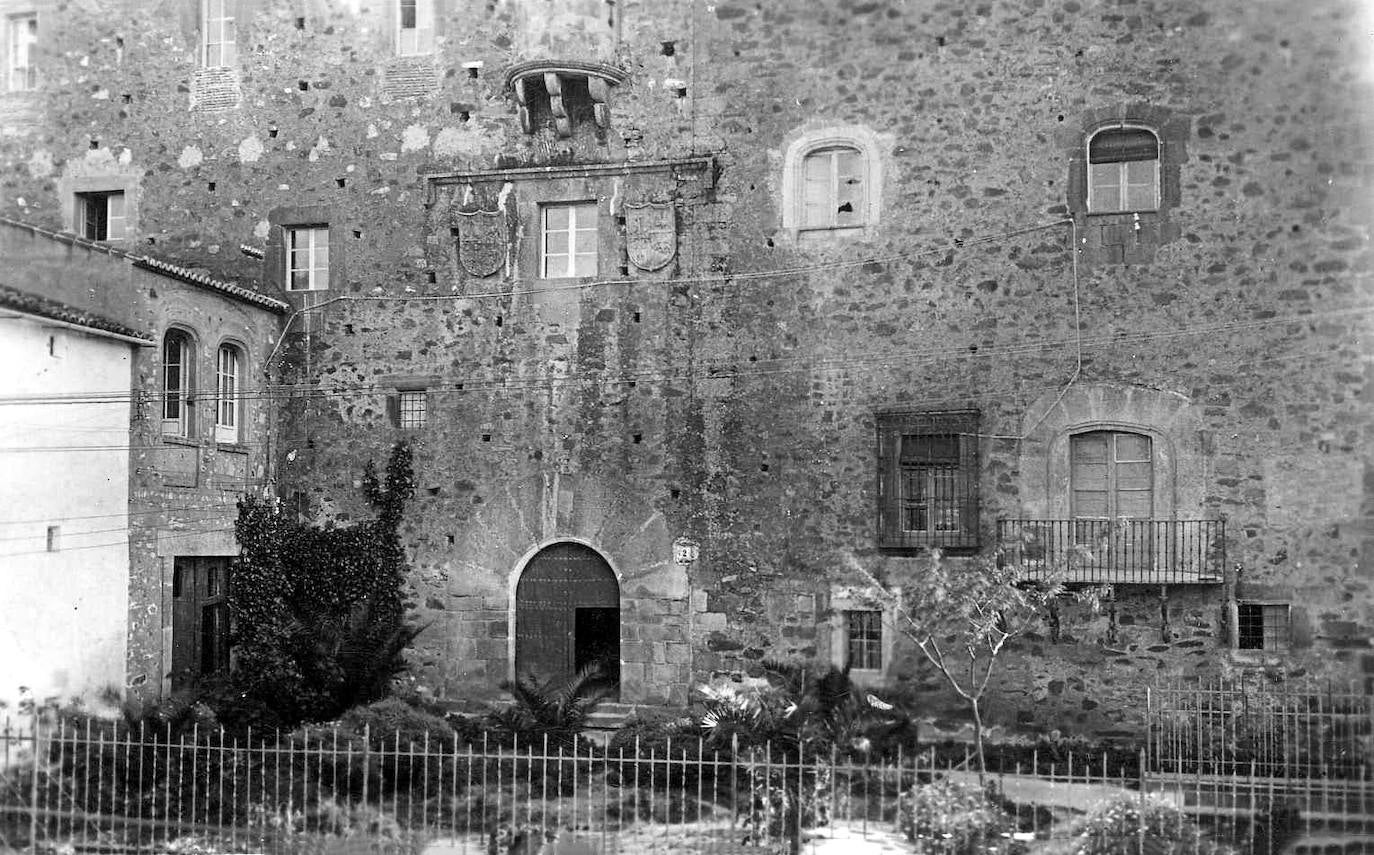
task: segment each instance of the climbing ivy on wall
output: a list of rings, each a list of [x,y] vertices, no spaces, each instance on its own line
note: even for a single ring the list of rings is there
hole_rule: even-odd
[[[361,489],[377,517],[345,527],[322,527],[297,521],[269,501],[247,498],[239,502],[235,530],[242,550],[229,595],[234,664],[226,682],[233,710],[220,709],[221,716],[282,725],[334,718],[347,708],[384,697],[391,679],[405,667],[403,651],[422,629],[408,621],[402,590],[407,568],[398,528],[415,486],[410,448],[402,443],[394,447],[381,479],[370,462],[366,468]]]

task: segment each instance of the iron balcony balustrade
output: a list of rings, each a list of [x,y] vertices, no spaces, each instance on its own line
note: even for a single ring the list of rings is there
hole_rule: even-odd
[[[1019,566],[1030,579],[1043,578],[1059,573],[1064,583],[1114,584],[1220,583],[1226,563],[1224,520],[1054,519],[999,519],[997,524],[1001,563]]]

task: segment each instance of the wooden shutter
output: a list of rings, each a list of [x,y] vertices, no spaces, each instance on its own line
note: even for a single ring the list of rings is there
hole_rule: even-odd
[[[898,458],[900,435],[896,428],[880,419],[878,430],[878,477],[877,482],[879,543],[883,545],[900,545],[899,526],[899,506],[900,496],[898,480],[899,476]]]
[[[386,407],[388,419],[393,427],[400,427],[400,402],[398,393],[394,393],[386,395]]]
[[[1312,623],[1307,608],[1300,606],[1294,605],[1289,608],[1289,633],[1291,646],[1295,648],[1307,648],[1312,645],[1313,637]]]
[[[434,0],[416,0],[416,52],[420,54],[431,53],[434,47]]]

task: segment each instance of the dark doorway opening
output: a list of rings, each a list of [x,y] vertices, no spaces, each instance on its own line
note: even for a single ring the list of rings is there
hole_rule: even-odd
[[[579,607],[575,613],[574,646],[574,669],[578,672],[590,666],[597,666],[604,677],[618,686],[620,666],[619,653],[619,630],[620,616],[618,607]]]
[[[232,559],[228,557],[199,557],[179,556],[174,558],[172,582],[172,646],[171,679],[173,692],[188,688],[200,678],[227,669],[229,661],[228,591]]]

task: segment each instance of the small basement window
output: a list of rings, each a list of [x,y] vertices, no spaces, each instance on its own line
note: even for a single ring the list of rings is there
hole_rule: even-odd
[[[1236,648],[1243,650],[1282,650],[1289,647],[1291,640],[1291,623],[1290,606],[1286,603],[1241,603],[1237,605],[1238,630]]]
[[[404,429],[417,429],[425,427],[427,423],[427,393],[425,389],[399,391],[397,395],[394,421],[397,427]]]

